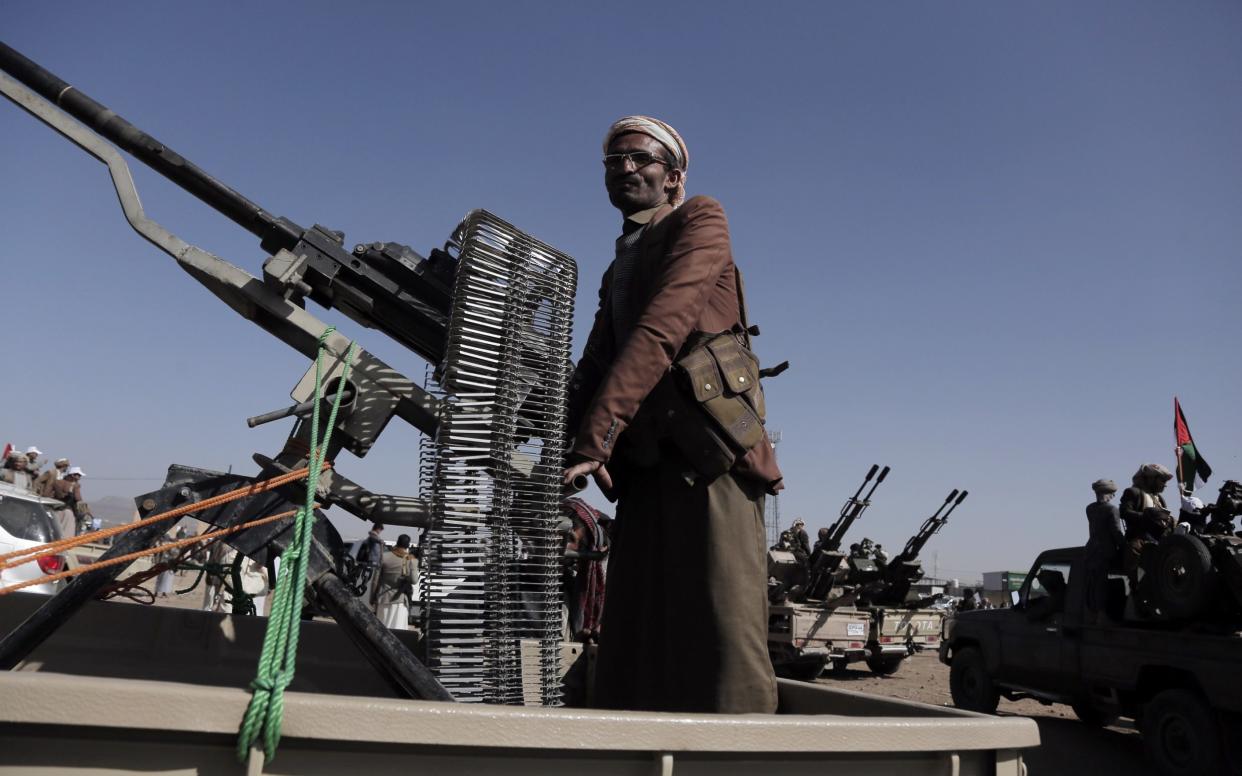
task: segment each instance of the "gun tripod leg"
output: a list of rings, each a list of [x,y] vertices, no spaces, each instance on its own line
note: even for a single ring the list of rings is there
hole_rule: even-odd
[[[360,599],[355,596],[337,575],[329,573],[316,580],[312,586],[329,612],[350,639],[372,665],[401,693],[416,699],[450,701],[455,700],[430,671],[375,615]]]

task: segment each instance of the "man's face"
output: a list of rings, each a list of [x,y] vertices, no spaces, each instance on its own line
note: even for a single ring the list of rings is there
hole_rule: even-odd
[[[625,215],[656,207],[668,200],[671,193],[680,181],[682,171],[669,168],[667,163],[654,162],[639,168],[632,162],[626,162],[618,167],[605,167],[605,185],[611,203]],[[608,154],[621,154],[639,152],[647,152],[659,158],[671,161],[667,150],[659,142],[647,135],[639,133],[627,133],[614,138],[608,149]]]

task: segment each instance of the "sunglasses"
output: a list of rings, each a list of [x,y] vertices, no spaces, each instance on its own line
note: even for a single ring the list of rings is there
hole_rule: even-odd
[[[669,161],[658,155],[645,151],[636,151],[638,152],[605,154],[602,161],[605,167],[610,170],[624,169],[628,162],[633,162],[635,169],[640,169],[657,162],[666,166],[671,166]]]

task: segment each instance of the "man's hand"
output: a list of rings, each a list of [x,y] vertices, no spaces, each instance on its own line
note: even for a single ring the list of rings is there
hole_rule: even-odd
[[[601,490],[606,494],[611,493],[613,486],[611,478],[605,466],[600,461],[588,460],[572,465],[564,471],[563,484],[568,485],[578,476],[591,475]]]

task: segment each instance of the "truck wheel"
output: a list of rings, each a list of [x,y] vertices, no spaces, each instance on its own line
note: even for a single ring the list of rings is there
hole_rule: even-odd
[[[1185,534],[1171,534],[1160,541],[1155,574],[1155,594],[1160,608],[1174,618],[1194,618],[1203,610],[1210,598],[1211,558],[1208,549],[1199,538]]]
[[[1159,693],[1144,706],[1142,734],[1147,751],[1163,773],[1181,775],[1219,773],[1222,765],[1221,739],[1216,718],[1201,699],[1195,694],[1185,689],[1171,689]]]
[[[1101,709],[1085,701],[1079,701],[1070,705],[1079,720],[1089,727],[1098,728],[1106,727],[1115,723],[1119,716],[1116,709]]]
[[[990,714],[995,712],[999,703],[999,691],[988,673],[982,653],[976,647],[967,647],[954,652],[951,665],[950,678],[951,696],[955,706],[967,710]]]
[[[866,659],[866,663],[870,670],[874,673],[881,676],[888,676],[896,673],[903,661],[905,656],[900,655],[894,656],[885,656],[869,655]]]

